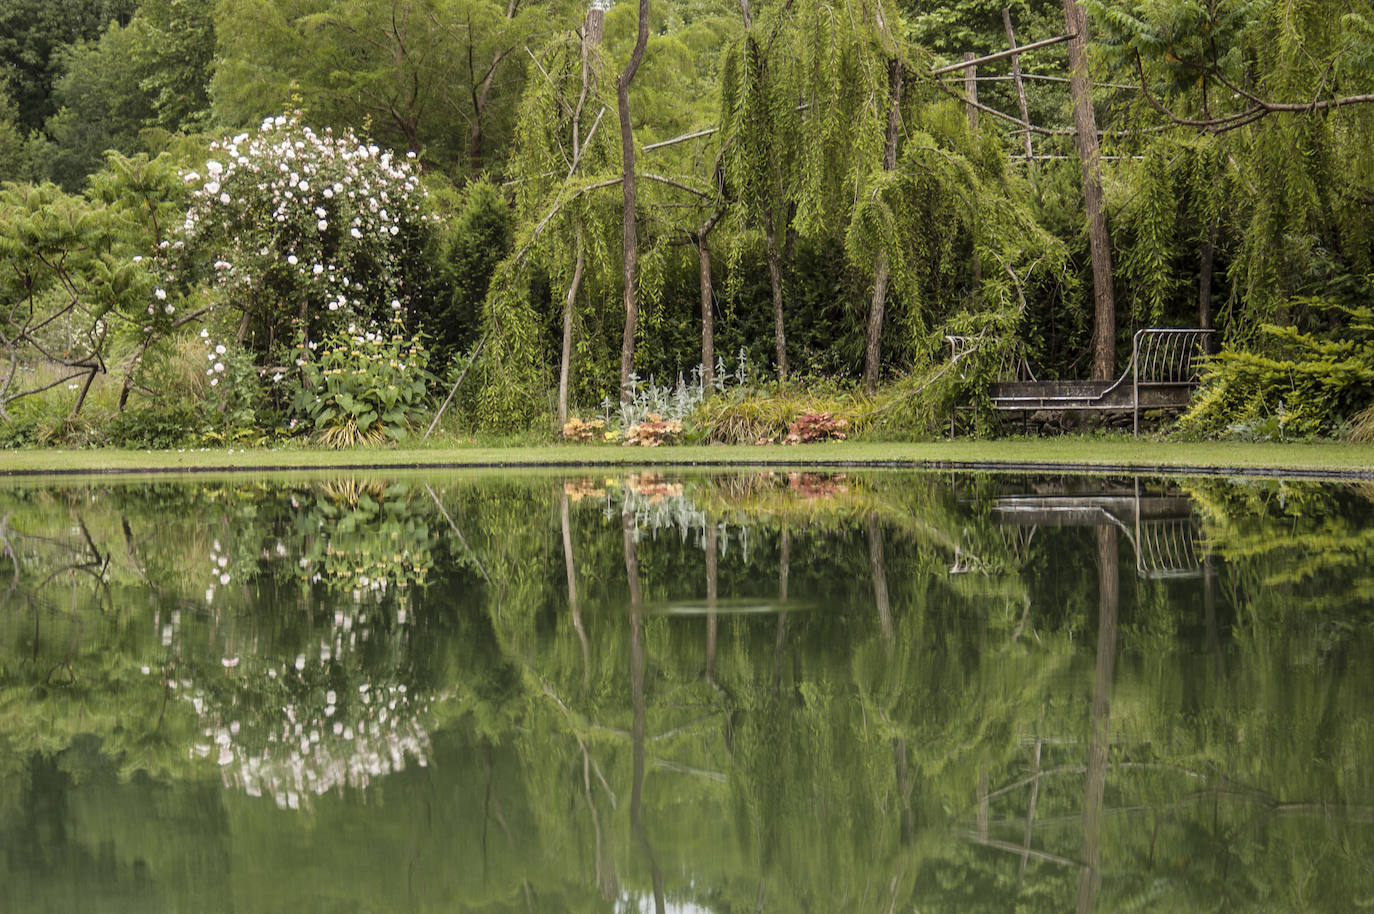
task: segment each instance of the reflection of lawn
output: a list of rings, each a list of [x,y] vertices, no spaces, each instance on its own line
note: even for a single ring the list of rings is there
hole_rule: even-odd
[[[833,442],[799,446],[689,446],[648,449],[601,445],[565,445],[494,447],[476,445],[334,450],[300,448],[233,450],[144,451],[111,449],[5,451],[0,457],[0,473],[222,469],[282,470],[333,467],[357,467],[637,465],[718,465],[759,464],[801,466],[852,461],[915,466],[946,463],[1039,464],[1137,469],[1214,468],[1219,472],[1284,469],[1374,475],[1374,447],[1341,443],[1297,443],[1171,442],[1121,436],[938,441],[921,443]]]

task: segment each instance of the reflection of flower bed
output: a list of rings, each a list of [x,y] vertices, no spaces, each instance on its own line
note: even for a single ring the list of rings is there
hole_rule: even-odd
[[[684,494],[684,485],[679,482],[667,482],[660,473],[645,472],[645,473],[628,475],[624,483],[629,492],[641,497],[651,504],[656,504],[667,498],[681,498]]]
[[[379,603],[390,589],[400,592],[424,583],[433,560],[430,549],[431,529],[422,514],[413,508],[403,487],[343,480],[321,486],[320,497],[306,508],[296,525],[303,535],[297,562],[300,576],[306,584],[321,581],[333,591],[351,594],[355,602],[368,598]],[[397,618],[404,622],[403,608]]]

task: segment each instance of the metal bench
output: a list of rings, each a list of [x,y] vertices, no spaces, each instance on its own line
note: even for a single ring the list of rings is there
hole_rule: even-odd
[[[1000,376],[991,391],[992,406],[999,411],[1028,413],[1043,410],[1089,410],[1105,412],[1131,412],[1133,416],[1133,433],[1138,435],[1141,410],[1186,407],[1200,380],[1200,369],[1207,354],[1206,344],[1213,330],[1201,328],[1145,328],[1134,333],[1130,364],[1116,381],[1039,381],[1025,368],[1026,377]],[[951,358],[956,361],[968,352],[974,340],[964,337],[946,337],[951,347]],[[1021,370],[1011,365],[1014,374]]]

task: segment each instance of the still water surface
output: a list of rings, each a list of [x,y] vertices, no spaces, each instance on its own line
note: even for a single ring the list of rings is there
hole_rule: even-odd
[[[0,491],[0,911],[383,912],[1351,911],[1374,903],[1374,487],[1246,481],[896,473],[753,473],[698,475],[425,474],[8,485]]]

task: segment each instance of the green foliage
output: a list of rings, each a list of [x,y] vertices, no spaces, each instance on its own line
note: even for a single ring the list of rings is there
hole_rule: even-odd
[[[18,110],[4,84],[0,80],[0,183],[8,181],[18,182],[25,179],[29,172],[29,165],[25,134],[18,121]]]
[[[244,127],[287,107],[301,106],[316,124],[363,131],[382,145],[413,151],[429,164],[457,177],[474,177],[488,166],[499,173],[509,139],[513,110],[524,82],[524,46],[537,47],[548,33],[562,25],[562,4],[508,4],[494,0],[427,0],[399,5],[358,0],[322,0],[305,4],[289,0],[225,0],[214,7],[217,59],[212,86],[216,121]]]
[[[18,124],[30,130],[40,129],[56,109],[51,93],[61,71],[61,51],[79,41],[96,39],[112,22],[119,24],[127,22],[138,6],[138,0],[8,0],[0,10],[0,83],[7,86],[18,108]]]
[[[1149,317],[1174,293],[1165,279],[1179,239],[1189,245],[1206,236],[1209,225],[1219,224],[1222,243],[1218,255],[1240,308],[1230,316],[1236,338],[1251,337],[1263,322],[1288,324],[1287,302],[1295,297],[1319,297],[1358,306],[1374,259],[1374,243],[1367,212],[1372,183],[1368,139],[1374,135],[1374,114],[1368,104],[1348,104],[1374,88],[1369,69],[1353,69],[1349,62],[1374,49],[1368,34],[1357,26],[1371,12],[1367,4],[1311,3],[1297,11],[1289,4],[1265,0],[1205,5],[1140,0],[1123,4],[1086,3],[1099,29],[1103,57],[1122,79],[1144,83],[1151,100],[1136,99],[1141,122],[1160,121],[1156,107],[1170,112],[1165,123],[1209,127],[1190,140],[1146,143],[1146,161],[1128,190],[1142,199],[1127,206],[1136,238],[1128,252],[1128,277],[1141,283],[1136,307]],[[1169,225],[1169,217],[1178,200],[1184,201],[1184,223]]]
[[[1302,439],[1332,433],[1374,402],[1374,312],[1367,306],[1355,309],[1324,301],[1308,299],[1291,301],[1291,306],[1309,310],[1316,319],[1327,318],[1345,327],[1335,332],[1328,330],[1301,331],[1293,326],[1264,325],[1254,348],[1226,347],[1204,372],[1204,386],[1179,424],[1188,433],[1207,437],[1232,436],[1262,440]]]
[[[117,346],[132,347],[140,353],[164,340],[177,320],[178,294],[157,262],[161,222],[178,194],[174,171],[167,160],[127,159],[115,156],[108,170],[94,181],[92,197],[71,196],[52,185],[8,185],[0,194],[0,337],[10,361],[0,382],[0,416],[9,402],[49,386],[105,373]],[[77,412],[85,399],[79,398],[72,410]],[[26,372],[41,380],[23,381]],[[137,355],[126,370],[137,368]]]
[[[116,414],[106,426],[109,443],[117,446],[133,448],[168,449],[194,442],[194,431],[200,423],[201,414],[195,404],[183,404],[167,408],[138,407]]]
[[[153,116],[152,104],[140,87],[142,72],[135,58],[136,31],[116,25],[106,30],[97,41],[79,43],[66,48],[60,56],[62,74],[53,87],[53,98],[59,109],[45,124],[49,142],[42,166],[44,176],[70,190],[79,189],[103,160],[106,150],[116,150],[126,155],[140,151],[140,132]]]
[[[428,325],[436,350],[442,353],[466,349],[475,342],[480,323],[482,305],[497,265],[510,254],[513,230],[511,209],[499,187],[492,181],[484,178],[469,183],[464,189],[461,210],[443,229],[440,269],[447,281],[451,297],[445,302],[439,303]]]
[[[321,442],[333,447],[401,440],[413,426],[427,397],[428,353],[418,336],[406,336],[398,319],[387,332],[377,329],[358,331],[355,327],[324,337],[311,357],[302,342],[301,386],[294,399],[293,410]]]

